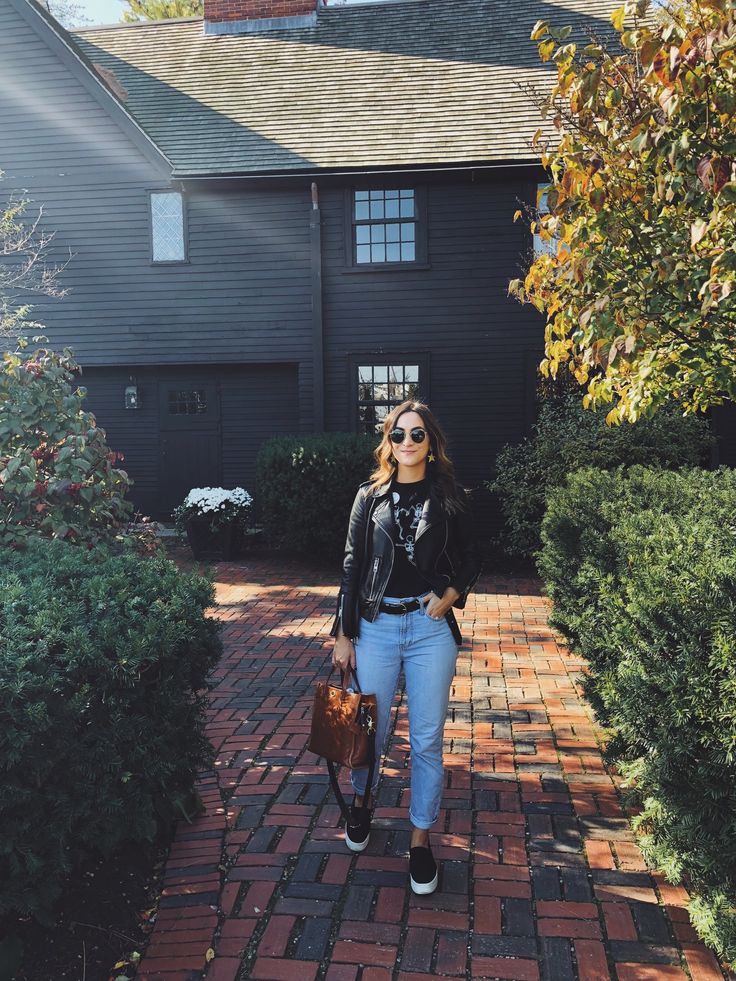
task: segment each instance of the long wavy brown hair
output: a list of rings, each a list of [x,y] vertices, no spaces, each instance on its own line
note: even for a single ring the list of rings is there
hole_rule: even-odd
[[[430,454],[434,456],[434,461],[427,461],[427,475],[431,480],[445,508],[450,514],[465,507],[458,496],[453,464],[447,453],[447,440],[435,416],[424,402],[411,400],[407,400],[393,408],[384,421],[382,438],[374,453],[377,464],[376,468],[370,476],[371,485],[368,492],[373,493],[378,486],[388,483],[396,474],[398,466],[393,454],[392,444],[389,438],[390,432],[397,426],[399,417],[406,412],[414,412],[421,417],[430,441]]]

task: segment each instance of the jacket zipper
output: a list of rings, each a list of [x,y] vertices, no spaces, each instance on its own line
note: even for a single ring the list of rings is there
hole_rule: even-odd
[[[377,573],[379,568],[380,560],[378,556],[374,557],[373,571],[373,575],[371,583],[370,591],[369,595],[372,597],[373,596]]]
[[[379,525],[389,539],[391,546],[390,553],[390,562],[389,573],[385,580],[383,588],[380,592],[380,595],[377,600],[377,604],[380,605],[392,573],[394,562],[394,543],[387,531],[379,524]]]

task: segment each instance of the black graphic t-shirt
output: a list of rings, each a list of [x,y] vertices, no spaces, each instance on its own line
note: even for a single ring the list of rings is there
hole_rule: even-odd
[[[428,583],[419,573],[414,562],[414,549],[416,533],[429,489],[429,479],[425,478],[419,482],[407,483],[393,482],[391,488],[392,505],[396,529],[394,549],[394,562],[392,572],[384,595],[391,597],[405,597],[423,595],[429,590]]]

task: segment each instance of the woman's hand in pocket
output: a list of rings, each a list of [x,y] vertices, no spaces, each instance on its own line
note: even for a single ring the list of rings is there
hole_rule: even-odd
[[[452,587],[447,587],[441,599],[433,591],[421,598],[426,605],[426,614],[431,618],[437,620],[442,619],[452,606],[452,605],[459,596],[459,592]]]

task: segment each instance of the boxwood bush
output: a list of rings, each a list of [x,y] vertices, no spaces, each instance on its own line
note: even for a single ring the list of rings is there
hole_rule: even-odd
[[[372,453],[377,441],[371,437],[346,433],[326,433],[291,437],[276,437],[264,443],[257,457],[257,499],[259,503],[259,514],[267,540],[272,545],[337,560],[344,547],[350,509],[359,484],[367,479],[376,464]]]
[[[539,399],[539,416],[532,435],[519,444],[504,447],[496,458],[494,479],[487,486],[499,496],[505,527],[501,541],[507,554],[517,558],[529,558],[541,547],[540,531],[547,491],[563,483],[568,474],[583,466],[609,470],[621,465],[641,464],[671,469],[709,465],[714,441],[706,420],[674,411],[661,411],[651,419],[643,419],[635,423],[612,427],[605,424],[606,410],[583,410],[580,393],[574,391],[555,396],[547,394]]]
[[[222,653],[218,623],[204,613],[215,597],[210,580],[183,573],[161,556],[144,559],[122,548],[115,555],[103,545],[86,550],[67,542],[29,539],[25,551],[5,554],[0,569],[0,914],[33,914],[47,920],[67,875],[92,855],[108,854],[124,840],[153,840],[159,827],[186,808],[197,771],[213,761],[205,734],[203,710],[207,675]]]
[[[542,528],[543,547],[538,564],[554,606],[552,623],[590,664],[586,690],[602,721],[610,728],[609,756],[619,762],[640,812],[634,821],[645,855],[673,881],[684,881],[694,896],[689,910],[698,933],[727,961],[736,967],[736,474],[733,470],[665,472],[636,467],[611,473],[583,469],[572,475],[564,488],[551,493]]]

